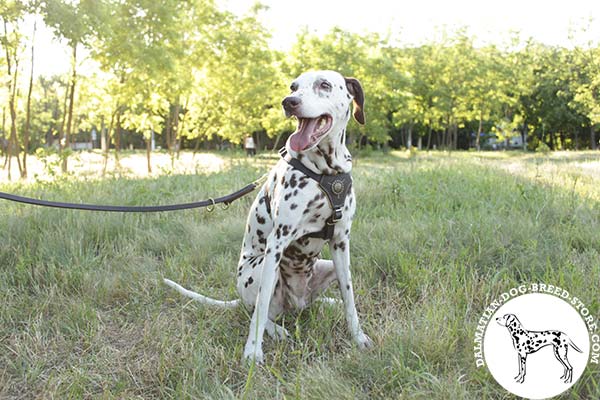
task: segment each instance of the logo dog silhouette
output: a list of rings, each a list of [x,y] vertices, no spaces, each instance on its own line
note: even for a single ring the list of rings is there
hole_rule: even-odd
[[[528,355],[536,352],[542,348],[549,345],[553,346],[554,355],[564,368],[564,372],[561,378],[566,383],[572,382],[573,368],[569,362],[567,357],[569,345],[578,352],[583,353],[572,341],[565,333],[557,330],[537,331],[525,330],[515,314],[506,314],[502,317],[496,318],[498,324],[507,328],[511,336],[514,348],[518,351],[519,373],[514,379],[519,383],[523,383],[526,375],[526,360]]]

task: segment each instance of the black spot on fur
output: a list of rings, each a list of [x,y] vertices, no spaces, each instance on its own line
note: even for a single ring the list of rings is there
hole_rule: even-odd
[[[290,180],[290,186],[291,188],[295,188],[298,183],[297,178],[296,180],[296,176],[295,174],[293,175],[292,176]]]
[[[290,205],[290,209],[293,210],[297,208],[297,204],[293,203]]]
[[[262,217],[258,215],[257,214],[256,219],[259,224],[265,224],[266,221],[265,218]]]
[[[350,290],[350,286],[348,283],[346,286],[347,291],[348,290]]]

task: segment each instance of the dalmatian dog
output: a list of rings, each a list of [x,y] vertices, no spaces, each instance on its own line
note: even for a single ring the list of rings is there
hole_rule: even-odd
[[[165,283],[187,296],[204,303],[224,307],[236,307],[240,302],[253,311],[243,357],[260,365],[264,360],[262,348],[264,331],[274,338],[288,337],[287,331],[275,322],[282,313],[295,309],[303,309],[318,299],[328,303],[338,303],[337,299],[319,297],[334,282],[338,282],[349,330],[359,348],[372,347],[372,341],[362,330],[355,305],[350,268],[350,232],[356,204],[350,176],[352,158],[346,146],[346,128],[353,108],[353,115],[359,124],[364,124],[364,93],[359,81],[353,78],[346,78],[334,71],[305,72],[292,82],[290,95],[284,98],[282,104],[286,117],[296,117],[298,128],[288,139],[282,157],[272,170],[253,203],[249,214],[237,271],[237,289],[241,299],[230,301],[216,300],[188,290],[165,278]],[[333,260],[319,259],[320,251],[327,243]],[[331,184],[328,194],[324,187],[324,181]]]
[[[565,333],[557,330],[537,331],[533,331],[525,330],[515,314],[507,314],[501,317],[495,319],[499,325],[507,327],[513,342],[514,348],[518,351],[519,372],[515,379],[518,383],[523,383],[526,375],[526,363],[527,355],[534,353],[546,346],[552,346],[556,358],[564,368],[564,372],[561,378],[566,383],[572,382],[572,378],[573,368],[569,362],[567,356],[569,345],[578,352],[583,353]]]

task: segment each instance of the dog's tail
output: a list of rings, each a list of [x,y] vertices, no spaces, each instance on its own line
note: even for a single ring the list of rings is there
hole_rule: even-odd
[[[584,352],[578,348],[569,337],[569,345],[573,347],[577,352],[582,353]]]
[[[239,304],[239,299],[230,301],[223,301],[214,299],[200,294],[186,289],[174,282],[168,279],[164,279],[164,282],[169,286],[173,288],[183,295],[191,298],[201,303],[213,306],[216,306],[224,308],[236,308]]]

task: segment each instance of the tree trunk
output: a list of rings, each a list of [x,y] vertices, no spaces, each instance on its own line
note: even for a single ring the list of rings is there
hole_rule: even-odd
[[[199,135],[198,138],[196,140],[195,146],[194,146],[192,159],[194,159],[195,156],[198,151],[200,146],[201,140],[200,136]]]
[[[106,173],[109,154],[110,142],[110,137],[113,127],[115,116],[115,115],[118,111],[119,106],[117,104],[117,109],[116,111],[112,113],[111,118],[109,125],[108,130],[105,135],[106,139],[105,140],[105,146],[103,149],[104,160],[103,161],[103,169],[102,176],[105,176]]]
[[[117,112],[116,119],[116,127],[114,136],[115,142],[115,159],[116,167],[120,167],[120,164],[119,155],[121,147],[121,111],[120,108]]]
[[[62,110],[63,108],[63,114],[58,136],[59,142],[59,157],[62,158],[64,148],[66,143],[65,140],[65,129],[67,113],[69,94],[69,85],[67,82],[65,89],[65,95]]]
[[[283,132],[280,132],[277,136],[275,142],[273,146],[273,150],[278,150],[277,146],[279,145],[279,142],[283,134]]]
[[[29,149],[30,120],[31,101],[31,97],[33,85],[34,65],[34,46],[36,30],[36,21],[34,21],[32,40],[31,53],[31,68],[29,84],[27,100],[26,113],[26,118],[24,131],[23,136],[23,145],[24,149],[23,158],[23,169],[21,175],[22,179],[27,177],[27,156]]]
[[[524,122],[523,137],[522,136],[523,144],[523,151],[526,151],[527,149],[528,130],[528,126],[526,122]]]
[[[555,138],[555,134],[554,131],[551,131],[550,136],[550,148],[552,151],[556,150]]]
[[[184,130],[186,119],[188,112],[189,97],[190,96],[186,97],[185,103],[183,109],[183,115],[180,128],[178,129],[177,134],[176,146],[177,150],[177,154],[176,156],[178,160],[180,156],[180,155],[182,136],[182,132],[183,134]]]
[[[11,173],[13,151],[17,151],[16,156],[19,168],[19,172],[22,173],[21,163],[18,154],[18,147],[16,127],[16,109],[15,105],[18,68],[18,60],[15,54],[11,54],[10,50],[8,45],[5,45],[5,50],[7,66],[8,79],[9,109],[11,120],[11,130],[8,142],[8,179],[12,180]],[[8,35],[8,31],[6,21],[4,21],[4,33],[6,38]],[[13,72],[12,65],[14,60],[14,70]]]
[[[147,168],[148,174],[152,174],[151,159],[151,144],[152,142],[153,130],[150,135],[146,140],[146,150],[147,164]]]
[[[104,115],[102,115],[101,118],[100,140],[100,147],[103,154],[106,150],[107,144],[105,120],[104,119]]]
[[[595,131],[595,127],[593,123],[591,123],[590,129],[590,133],[591,149],[596,151],[597,147]]]
[[[413,125],[412,120],[408,127],[407,138],[407,149],[409,150],[413,147],[412,142],[412,135]]]
[[[7,168],[6,167],[8,160],[8,148],[6,147],[8,142],[6,138],[5,130],[6,124],[6,108],[4,105],[2,108],[2,132],[1,145],[1,149],[5,156],[5,158],[2,169],[3,168]]]
[[[427,150],[430,150],[431,148],[432,129],[432,128],[430,125],[428,131],[427,146]]]
[[[71,132],[73,120],[74,96],[77,74],[76,76],[77,47],[77,43],[74,42],[72,52],[72,75],[70,85],[69,99],[69,103],[67,119],[66,134],[65,139],[66,141],[65,146],[71,146]],[[68,167],[67,162],[67,157],[63,157],[62,172],[67,172]]]
[[[475,146],[477,151],[479,151],[481,150],[480,143],[480,137],[482,132],[483,120],[483,111],[480,111],[479,122],[478,130],[477,132]]]
[[[177,103],[175,106],[173,118],[173,123],[172,136],[171,138],[172,142],[170,147],[171,151],[170,150],[171,156],[171,168],[174,168],[175,152],[178,152],[177,148],[177,138],[179,135],[179,112],[180,110],[179,99],[177,99]]]

